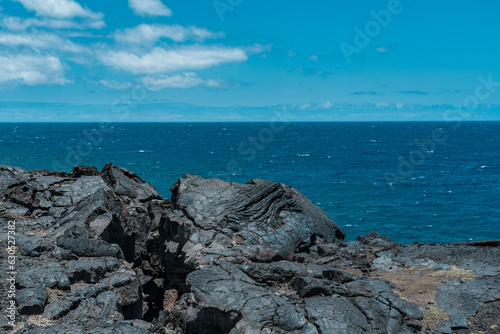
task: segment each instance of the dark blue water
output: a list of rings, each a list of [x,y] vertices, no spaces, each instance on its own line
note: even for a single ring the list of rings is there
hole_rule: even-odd
[[[76,164],[94,165],[101,169],[105,163],[112,163],[132,170],[144,179],[154,184],[164,197],[170,197],[170,186],[185,173],[196,174],[206,177],[215,177],[237,182],[246,182],[254,177],[285,183],[297,188],[328,213],[347,234],[349,240],[374,230],[398,242],[448,242],[500,238],[500,122],[467,122],[454,129],[451,123],[271,123],[108,124],[101,130],[99,124],[0,124],[0,163],[14,165],[29,169],[54,169],[68,171]]]

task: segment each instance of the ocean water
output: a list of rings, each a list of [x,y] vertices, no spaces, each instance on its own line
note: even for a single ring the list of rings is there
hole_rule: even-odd
[[[246,182],[253,178],[262,178],[287,184],[298,189],[325,211],[346,232],[348,241],[374,230],[400,243],[421,242],[453,242],[500,238],[500,122],[463,122],[457,129],[453,123],[409,122],[359,123],[119,123],[112,124],[83,123],[4,123],[0,124],[0,163],[18,166],[29,169],[52,169],[70,171],[77,164],[92,165],[101,168],[108,162],[130,169],[146,180],[154,184],[164,197],[170,197],[170,186],[185,173],[218,178],[236,182]]]

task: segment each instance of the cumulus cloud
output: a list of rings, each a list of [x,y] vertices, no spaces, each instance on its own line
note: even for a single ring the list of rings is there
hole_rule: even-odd
[[[161,75],[154,77],[146,77],[142,79],[144,86],[148,89],[153,91],[157,91],[166,88],[190,88],[198,86],[217,87],[221,86],[221,81],[212,79],[206,80],[199,77],[194,73],[190,72],[184,72],[186,73],[171,75]]]
[[[189,39],[202,40],[225,36],[223,33],[214,33],[203,28],[199,28],[194,26],[184,27],[176,24],[172,25],[154,24],[141,24],[133,28],[129,28],[115,32],[114,35],[114,39],[118,42],[129,44],[128,43],[146,45],[152,45],[162,38],[168,38],[176,42],[182,42]]]
[[[77,17],[95,19],[102,19],[103,15],[102,13],[95,13],[88,9],[83,7],[78,3],[72,0],[13,0],[21,3],[27,10],[35,12],[37,16],[65,19]]]
[[[67,81],[64,76],[64,71],[63,66],[59,58],[51,56],[15,55],[8,56],[0,56],[0,84],[22,84],[32,86],[46,84],[65,84]]]
[[[61,37],[55,34],[47,33],[40,33],[36,32],[32,33],[16,34],[4,32],[0,32],[0,45],[15,47],[23,46],[31,48],[35,50],[46,49],[57,49],[63,51],[75,53],[83,53],[88,51],[88,49],[82,46],[75,44],[69,40]]]
[[[133,10],[134,14],[141,16],[172,16],[172,11],[167,7],[159,0],[129,0],[129,7]]]
[[[155,48],[150,52],[141,56],[125,51],[108,51],[99,53],[99,58],[105,65],[128,71],[135,74],[150,74],[197,69],[202,69],[218,65],[223,63],[243,61],[248,59],[246,52],[240,48],[235,48],[220,46],[190,46],[174,49],[164,49],[159,47]]]

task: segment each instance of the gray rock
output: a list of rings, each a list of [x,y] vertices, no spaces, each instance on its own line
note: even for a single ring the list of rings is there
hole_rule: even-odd
[[[198,176],[186,175],[172,187],[172,200],[196,226],[193,236],[201,228],[205,233],[219,231],[228,228],[234,231],[230,239],[243,254],[253,260],[262,261],[269,261],[293,256],[296,246],[313,235],[319,235],[329,242],[343,239],[345,234],[323,211],[307,199],[298,191],[288,186],[258,179],[250,181],[246,184],[229,183],[214,179],[205,179]],[[184,250],[185,254],[201,253],[199,246],[207,247],[210,242],[210,235],[202,244],[193,239]],[[197,246],[199,249],[189,249]]]
[[[17,292],[16,297],[16,302],[18,306],[18,312],[22,315],[33,315],[42,314],[48,299],[48,295],[45,288],[26,288],[21,290]]]
[[[162,199],[154,186],[144,181],[134,173],[126,169],[109,164],[105,165],[101,173],[101,176],[104,180],[114,191],[119,196],[126,196],[137,200],[141,202],[144,202],[155,199]]]
[[[118,245],[111,245],[104,241],[99,239],[91,239],[90,234],[84,227],[78,226],[74,226],[71,228],[66,230],[63,236],[59,237],[57,241],[57,246],[69,249],[78,256],[95,257],[107,257],[105,256],[115,257],[119,259],[123,258],[123,253]]]
[[[460,329],[467,328],[467,319],[475,315],[483,305],[500,300],[500,279],[483,279],[479,278],[472,280],[468,280],[464,282],[450,280],[440,284],[436,292],[436,304],[444,311],[451,315],[450,320],[445,324],[452,329]]]
[[[67,276],[63,271],[62,267],[58,264],[50,264],[46,267],[40,267],[29,269],[25,271],[18,275],[17,280],[17,284],[22,288],[43,288],[47,287],[52,288],[57,288],[63,290],[70,290],[70,282]]]
[[[81,281],[94,284],[104,277],[108,272],[116,271],[119,267],[120,263],[117,259],[109,257],[102,257],[104,258],[90,259],[83,259],[67,263],[64,268],[64,271],[72,284]]]

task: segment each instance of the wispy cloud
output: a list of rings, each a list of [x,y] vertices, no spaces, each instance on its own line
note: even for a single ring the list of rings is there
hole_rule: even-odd
[[[222,37],[225,35],[221,32],[215,33],[203,28],[199,28],[194,26],[184,27],[176,24],[172,25],[154,24],[141,24],[135,27],[117,31],[112,35],[117,42],[128,44],[153,45],[162,38],[167,38],[177,42],[183,42],[189,39],[194,39],[200,41],[207,39]]]
[[[47,84],[64,84],[68,82],[65,78],[63,66],[59,58],[51,56],[31,55],[12,55],[8,56],[0,56],[0,84],[20,85],[27,85],[31,86]]]
[[[105,79],[106,80],[100,80],[99,83],[109,88],[119,90],[129,89],[135,86],[128,82],[122,83],[113,80],[109,80]]]
[[[37,16],[46,17],[65,19],[70,19],[75,17],[88,18],[96,20],[102,19],[104,15],[101,13],[95,13],[87,8],[83,8],[80,4],[72,0],[13,0],[21,3],[27,10],[35,12]]]
[[[349,95],[381,95],[383,94],[372,91],[359,91],[355,92],[349,93]]]
[[[385,53],[389,51],[387,47],[383,46],[381,47],[376,48],[376,51],[380,53]]]
[[[148,90],[156,91],[167,88],[190,88],[199,86],[203,86],[212,87],[212,88],[221,86],[222,82],[218,80],[213,79],[205,80],[199,77],[195,73],[189,72],[184,72],[186,73],[171,75],[161,75],[154,77],[146,77],[142,79],[144,85]]]
[[[167,16],[167,17],[172,15],[172,11],[167,7],[159,0],[129,0],[129,7],[133,10],[134,14],[141,16]]]
[[[131,72],[135,74],[148,74],[172,72],[186,70],[209,68],[223,63],[245,61],[248,59],[247,54],[240,48],[236,48],[220,46],[188,46],[175,49],[166,49],[159,47],[155,48],[150,52],[143,55],[139,55],[125,51],[106,51],[99,54],[100,60],[106,65]]]
[[[106,25],[102,19],[94,20],[84,20],[80,23],[73,19],[65,19],[43,18],[32,18],[22,19],[18,17],[8,16],[4,16],[0,22],[0,26],[11,31],[23,31],[29,28],[35,27],[38,28],[61,29],[79,29],[81,30],[89,28],[94,29],[100,29]]]
[[[313,55],[309,57],[308,60],[311,61],[317,62],[318,61],[318,57],[315,55]]]
[[[55,34],[49,33],[37,32],[18,34],[4,32],[0,32],[0,45],[3,45],[13,47],[25,46],[35,50],[52,49],[56,49],[67,52],[80,53],[88,52],[87,48],[76,44],[67,39],[61,37]]]
[[[403,94],[420,95],[425,95],[429,93],[425,91],[415,90],[409,90],[407,91],[400,91],[397,93]]]
[[[319,108],[322,109],[330,109],[334,106],[333,105],[330,101],[325,101],[327,102],[318,105]]]

